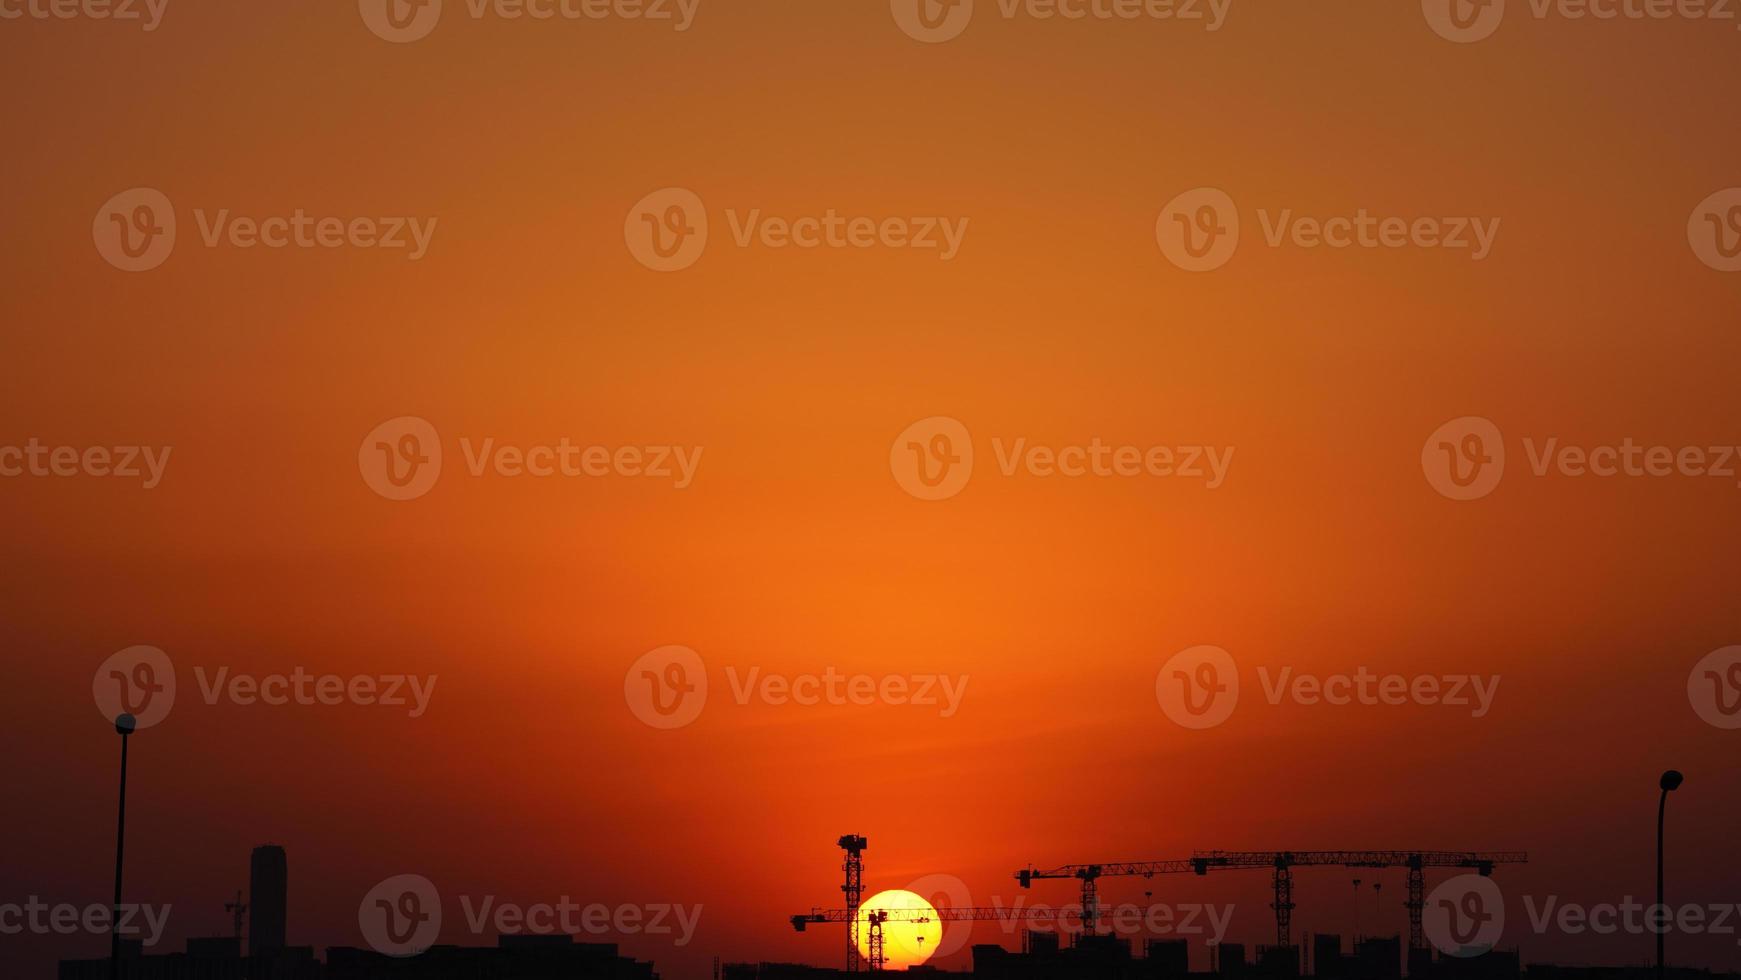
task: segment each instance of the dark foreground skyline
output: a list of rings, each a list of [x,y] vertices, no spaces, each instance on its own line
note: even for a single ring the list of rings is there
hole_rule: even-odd
[[[1364,937],[1345,948],[1341,936],[1315,935],[1307,946],[1285,948],[1224,944],[1210,951],[1208,969],[1191,970],[1188,941],[1168,939],[1128,940],[1111,936],[1080,937],[1066,946],[1054,932],[1024,935],[1020,950],[993,944],[973,944],[969,964],[960,970],[917,965],[889,973],[996,980],[1280,980],[1305,976],[1330,980],[1649,980],[1659,977],[1654,967],[1526,965],[1517,951],[1497,949],[1469,957],[1435,956],[1414,959],[1404,973],[1402,937]],[[311,947],[291,947],[255,957],[245,956],[235,938],[190,940],[186,951],[148,956],[130,942],[124,952],[117,975],[122,980],[543,980],[661,980],[655,964],[622,955],[617,944],[582,942],[569,935],[501,936],[495,946],[434,945],[414,956],[398,957],[355,947],[330,947],[318,959]],[[869,971],[784,962],[724,962],[714,959],[714,980],[863,980]],[[112,962],[106,959],[62,961],[57,980],[109,980]],[[1671,967],[1661,975],[1668,980],[1698,980],[1735,975],[1688,967]]]
[[[950,904],[950,876],[931,876],[938,891],[913,909],[892,912],[895,893],[864,895],[866,837],[846,834],[837,842],[845,854],[843,894],[858,911],[817,909],[789,918],[797,930],[870,937],[868,947],[849,940],[847,962],[832,966],[713,958],[713,980],[834,980],[882,971],[885,929],[892,947],[939,939],[964,953],[946,967],[889,957],[889,970],[993,980],[1040,980],[1082,977],[1091,980],[1278,980],[1306,976],[1335,980],[1619,980],[1657,976],[1654,967],[1528,965],[1519,947],[1504,943],[1504,894],[1492,880],[1502,864],[1525,864],[1522,852],[1297,851],[1271,852],[1202,851],[1182,861],[1025,868],[1015,875],[1023,889],[1054,879],[1073,879],[1081,900],[1057,905],[968,907]],[[457,901],[474,933],[487,920],[500,929],[493,945],[442,942],[445,902],[429,880],[416,874],[388,878],[362,898],[356,912],[365,945],[314,947],[289,941],[292,867],[286,848],[270,843],[252,850],[247,893],[224,905],[232,918],[232,935],[187,938],[184,950],[160,951],[135,938],[120,939],[113,957],[63,960],[58,980],[321,980],[509,978],[513,980],[657,980],[658,960],[625,956],[616,942],[578,933],[569,916],[604,907],[570,902],[556,908],[476,916],[468,898]],[[1214,907],[1152,905],[1145,909],[1099,898],[1109,884],[1125,877],[1141,879],[1241,866],[1272,864],[1274,942],[1249,943],[1228,939]],[[1411,868],[1408,907],[1418,900],[1426,915],[1406,935],[1356,930],[1352,936],[1308,931],[1288,943],[1295,871],[1336,866],[1369,877],[1351,879],[1357,913],[1372,889],[1371,912],[1381,911],[1379,867],[1399,862]],[[1014,943],[969,942],[971,925],[992,920],[1016,933]],[[1146,913],[1151,930],[1157,909],[1181,935],[1130,935]],[[1426,867],[1463,870],[1427,891]],[[1677,980],[1717,974],[1684,964],[1667,971]],[[942,934],[913,931],[939,920],[951,931]],[[817,949],[840,949],[836,942],[822,940]],[[1201,916],[1215,931],[1202,935]]]

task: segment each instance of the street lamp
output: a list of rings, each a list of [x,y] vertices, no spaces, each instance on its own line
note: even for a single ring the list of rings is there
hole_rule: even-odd
[[[121,917],[122,885],[128,749],[129,736],[137,729],[137,721],[132,714],[122,713],[115,720],[115,730],[121,737],[121,760],[114,885],[111,926],[110,980],[118,980],[120,969],[120,947],[119,924]]]
[[[1669,793],[1679,788],[1685,780],[1683,774],[1675,770],[1667,770],[1661,776],[1659,782],[1660,790],[1657,835],[1657,906],[1666,916],[1666,908],[1664,896],[1664,837],[1666,802]],[[1665,969],[1665,940],[1666,922],[1658,922],[1656,934],[1656,973],[1658,980],[1663,980]]]

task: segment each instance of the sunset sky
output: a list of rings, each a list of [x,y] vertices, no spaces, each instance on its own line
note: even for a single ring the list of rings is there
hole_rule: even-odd
[[[1712,269],[1689,244],[1689,213],[1741,179],[1736,21],[1569,19],[1516,0],[1491,38],[1454,44],[1412,2],[1234,0],[1219,30],[1178,20],[1044,19],[983,0],[958,38],[922,44],[878,1],[702,0],[687,31],[638,18],[511,20],[452,0],[429,36],[400,44],[376,36],[354,3],[171,3],[155,28],[89,17],[0,19],[3,127],[0,447],[170,447],[162,478],[0,476],[4,747],[0,902],[108,902],[119,742],[92,699],[93,675],[114,652],[145,643],[174,663],[175,708],[131,741],[126,897],[174,906],[162,952],[220,933],[255,844],[287,848],[293,944],[362,946],[357,902],[390,875],[424,874],[447,899],[444,942],[475,946],[457,897],[703,906],[693,943],[640,934],[620,941],[670,980],[701,980],[713,959],[839,963],[839,925],[792,932],[789,914],[841,904],[839,835],[866,834],[869,892],[952,874],[978,904],[1073,900],[1072,881],[1017,888],[1019,866],[1186,856],[1193,848],[1527,849],[1529,865],[1501,870],[1511,946],[1529,961],[1645,963],[1651,937],[1535,933],[1524,897],[1596,904],[1652,894],[1657,773],[1688,774],[1669,806],[1671,902],[1735,903],[1741,733],[1706,722],[1688,701],[1695,664],[1740,640],[1741,476],[1594,477],[1532,471],[1541,445],[1740,447],[1741,275]],[[1500,219],[1490,255],[1440,248],[1312,248],[1266,242],[1265,219],[1356,215]],[[435,220],[425,255],[407,249],[207,246],[201,220],[290,216]],[[471,476],[466,453],[490,446],[679,447],[699,452],[688,486],[654,476]],[[733,229],[759,215],[938,219],[965,229],[959,249],[738,246]],[[1491,706],[1268,703],[1262,681],[1281,673],[1498,678]],[[1223,447],[1226,478],[1004,475],[998,452],[1023,446]],[[206,703],[202,680],[308,674],[436,678],[426,706]],[[750,671],[758,676],[946,677],[959,705],[737,702]],[[1175,725],[1156,698],[1163,664],[1198,644],[1227,650],[1241,671],[1238,709],[1206,731]],[[1422,473],[1423,443],[1462,417],[1489,419],[1505,437],[1506,475],[1490,496],[1452,501]],[[1233,903],[1232,941],[1273,942],[1267,874],[1103,883],[1109,902]],[[1206,186],[1238,202],[1239,251],[1215,271],[1181,270],[1156,243],[1167,203]],[[952,498],[917,500],[890,465],[905,430],[934,416],[959,420],[973,442],[973,477]],[[648,269],[625,238],[639,203],[664,188],[687,188],[707,209],[706,254],[677,272]],[[176,247],[159,268],[127,273],[103,258],[104,203],[133,188],[155,188],[175,207]],[[693,724],[645,725],[626,694],[637,657],[673,644],[700,656],[710,690]],[[1402,872],[1300,871],[1295,934],[1352,930],[1351,877],[1386,883],[1365,932],[1404,931]],[[442,476],[415,500],[387,500],[359,461],[378,425],[422,418],[440,435]],[[0,961],[45,978],[58,958],[105,955],[105,936],[0,935]],[[1741,970],[1736,936],[1672,937],[1676,963]],[[1018,941],[982,923],[974,942]]]

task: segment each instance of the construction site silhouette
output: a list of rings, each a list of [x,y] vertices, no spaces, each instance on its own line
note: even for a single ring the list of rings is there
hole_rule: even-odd
[[[1624,980],[1708,978],[1714,973],[1686,968],[1525,966],[1517,949],[1457,945],[1476,935],[1427,936],[1426,872],[1438,868],[1486,879],[1499,867],[1527,862],[1524,852],[1416,850],[1198,851],[1186,858],[1152,861],[1087,863],[1017,870],[1013,877],[1022,889],[1049,880],[1075,880],[1080,900],[1056,908],[1035,906],[872,908],[864,904],[865,836],[841,835],[844,908],[817,908],[787,918],[797,932],[839,923],[845,935],[845,959],[839,967],[773,962],[713,962],[713,980],[858,980],[861,974],[894,971],[884,943],[889,924],[999,922],[1019,938],[1019,950],[986,943],[971,945],[965,971],[911,963],[904,970],[918,978],[972,977],[976,980],[1277,980],[1307,976],[1338,980]],[[313,947],[288,945],[288,858],[283,848],[266,844],[252,854],[249,900],[225,903],[234,923],[232,936],[189,939],[181,952],[148,956],[138,940],[120,939],[109,958],[61,961],[59,980],[643,980],[657,980],[656,964],[624,956],[616,943],[580,942],[571,934],[499,935],[494,946],[431,945],[417,949],[330,947],[318,958]],[[1194,946],[1185,938],[1109,934],[1099,890],[1102,878],[1201,875],[1238,870],[1266,870],[1273,890],[1276,943],[1254,946],[1217,940],[1201,942],[1195,957],[1208,968],[1192,970]],[[1301,945],[1292,936],[1293,878],[1296,868],[1402,869],[1407,877],[1407,936],[1313,934]],[[1362,880],[1354,879],[1357,902]]]

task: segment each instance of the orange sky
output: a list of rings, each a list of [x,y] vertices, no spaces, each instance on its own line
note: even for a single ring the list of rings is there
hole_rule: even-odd
[[[0,444],[173,446],[161,486],[88,478],[0,478],[7,755],[0,900],[105,901],[112,853],[114,744],[88,694],[97,664],[133,643],[165,649],[181,685],[173,715],[134,741],[128,894],[175,905],[169,941],[222,932],[251,847],[271,839],[289,850],[293,942],[357,946],[356,900],[385,876],[417,871],[452,894],[704,905],[696,942],[624,941],[669,977],[702,977],[711,957],[837,962],[838,933],[793,934],[786,915],[839,900],[837,836],[866,833],[871,890],[949,872],[983,904],[1014,899],[1021,864],[1177,856],[1196,848],[1424,847],[1529,849],[1506,886],[1596,903],[1649,892],[1655,773],[1679,765],[1672,872],[1681,901],[1732,901],[1736,734],[1701,722],[1685,696],[1692,664],[1741,637],[1733,589],[1741,491],[1732,480],[1533,477],[1522,443],[1741,445],[1733,385],[1741,278],[1705,267],[1687,246],[1687,214],[1711,192],[1741,184],[1732,104],[1741,39],[1731,23],[1537,20],[1519,3],[1493,38],[1462,46],[1433,35],[1415,3],[1235,3],[1219,32],[1169,22],[1007,19],[987,0],[957,40],[917,44],[879,3],[704,2],[687,32],[636,21],[474,21],[455,0],[429,38],[393,45],[369,33],[352,5],[174,3],[156,30],[85,20],[0,20],[5,152]],[[468,478],[458,441],[703,446],[696,480]],[[1266,247],[1257,213],[1499,216],[1494,253]],[[1000,476],[991,442],[1236,447],[1227,483]],[[735,248],[727,212],[970,218],[961,251]],[[204,248],[193,214],[436,217],[427,257],[370,250]],[[1257,668],[1323,674],[1499,674],[1494,711],[1263,703]],[[437,674],[430,710],[204,704],[193,669],[263,674]],[[726,669],[967,676],[962,707],[735,705]],[[1215,273],[1181,272],[1156,248],[1156,215],[1171,198],[1200,185],[1225,188],[1244,211],[1239,254]],[[1170,655],[1199,643],[1230,650],[1249,690],[1227,725],[1189,733],[1161,713],[1153,681]],[[1493,419],[1513,458],[1492,497],[1456,504],[1422,479],[1421,442],[1448,418]],[[969,488],[947,502],[916,501],[890,476],[890,441],[916,419],[961,419],[980,456]],[[174,201],[181,230],[173,256],[150,273],[111,269],[93,245],[92,217],[113,194],[144,185]],[[624,247],[624,214],[651,190],[693,189],[714,225],[705,257],[681,273],[648,271]],[[384,501],[359,477],[358,444],[381,421],[409,414],[440,430],[447,469],[427,497]],[[673,643],[705,659],[713,692],[693,726],[656,732],[625,706],[623,676],[639,655]],[[1232,939],[1269,941],[1265,880],[1107,885],[1113,898],[1237,902]],[[1526,958],[1642,962],[1649,938],[1529,936],[1513,912]],[[1296,932],[1349,929],[1347,873],[1302,874]],[[29,968],[107,948],[101,938],[2,937]],[[1682,940],[1685,961],[1741,969],[1732,941]],[[1402,928],[1399,873],[1385,887],[1389,930]]]

